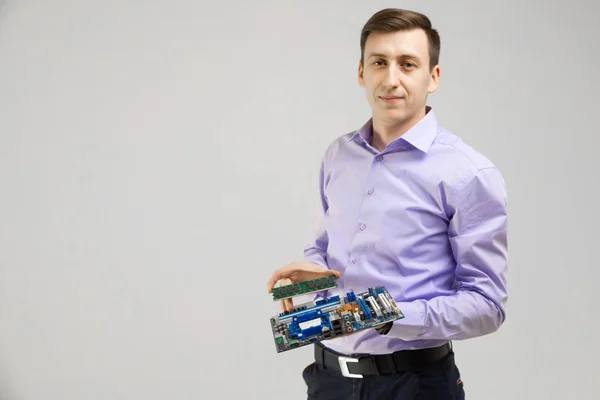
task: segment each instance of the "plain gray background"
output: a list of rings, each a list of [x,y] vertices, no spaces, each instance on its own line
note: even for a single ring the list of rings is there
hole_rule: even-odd
[[[429,14],[442,39],[440,88],[429,100],[443,125],[489,157],[501,169],[509,189],[509,318],[497,334],[454,344],[469,399],[599,399],[599,315],[594,296],[598,289],[598,136],[598,50],[600,6],[593,1],[294,1],[260,1],[7,0],[0,5],[0,400],[32,400],[293,399],[306,398],[300,370],[313,360],[310,347],[276,355],[268,319],[278,308],[266,292],[266,280],[273,270],[302,256],[302,248],[315,232],[318,214],[318,167],[325,148],[336,137],[359,127],[370,117],[370,110],[356,77],[360,29],[372,14],[384,6],[412,8]]]

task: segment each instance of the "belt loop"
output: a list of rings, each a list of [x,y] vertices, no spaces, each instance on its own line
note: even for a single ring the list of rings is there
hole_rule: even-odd
[[[391,354],[387,354],[385,357],[385,358],[390,369],[389,373],[392,374],[393,374],[398,371],[393,357]],[[381,370],[380,373],[381,375]]]

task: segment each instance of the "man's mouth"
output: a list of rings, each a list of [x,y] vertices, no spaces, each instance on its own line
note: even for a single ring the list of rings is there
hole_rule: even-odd
[[[399,101],[404,98],[403,97],[397,96],[379,96],[379,98],[386,102],[390,103],[394,103]]]

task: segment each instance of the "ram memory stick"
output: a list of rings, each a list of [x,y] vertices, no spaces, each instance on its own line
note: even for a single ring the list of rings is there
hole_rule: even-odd
[[[316,292],[336,287],[337,285],[337,278],[333,275],[329,275],[329,276],[318,278],[312,280],[300,282],[293,284],[272,288],[273,300],[275,301],[287,298],[303,295],[309,293]]]

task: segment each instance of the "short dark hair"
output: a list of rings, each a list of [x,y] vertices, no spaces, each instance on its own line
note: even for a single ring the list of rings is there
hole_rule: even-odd
[[[441,44],[439,34],[436,29],[433,29],[430,19],[425,15],[415,11],[393,8],[387,8],[377,12],[367,21],[362,30],[360,38],[361,58],[361,63],[364,63],[364,52],[366,42],[370,34],[375,32],[388,33],[417,29],[422,29],[426,34],[428,39],[430,63],[430,70],[439,63],[439,57]]]

